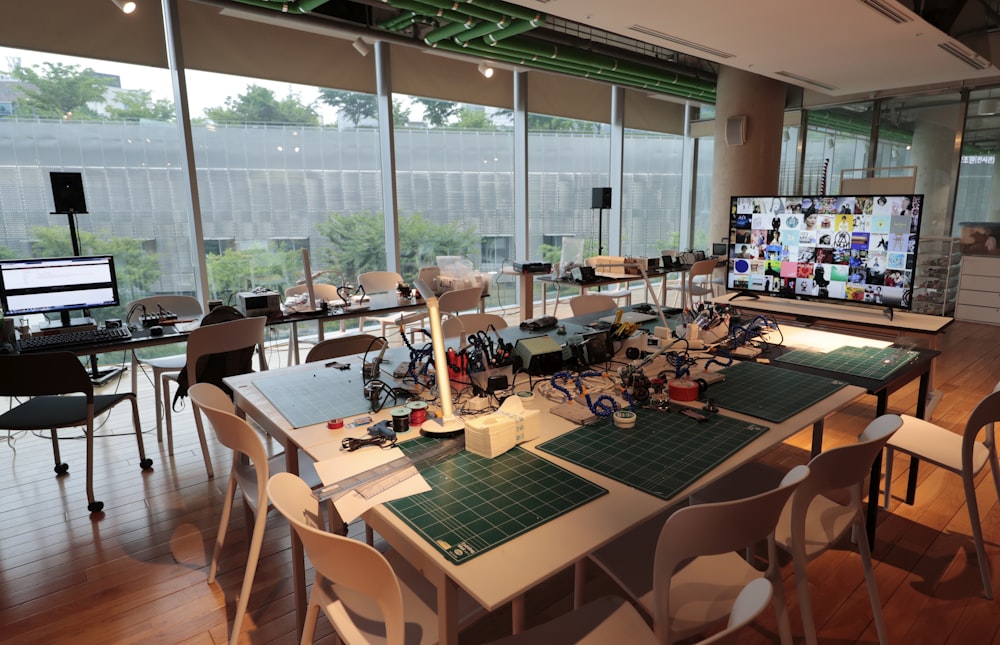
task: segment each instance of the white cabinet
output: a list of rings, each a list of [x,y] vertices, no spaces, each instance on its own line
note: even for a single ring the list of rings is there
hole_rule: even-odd
[[[960,320],[996,324],[1000,324],[1000,257],[984,256],[964,256],[962,263],[961,276],[955,317]]]
[[[924,237],[919,240],[917,264],[914,282],[912,310],[917,313],[948,316],[954,312],[959,282],[959,270],[962,260],[959,239],[947,237]]]

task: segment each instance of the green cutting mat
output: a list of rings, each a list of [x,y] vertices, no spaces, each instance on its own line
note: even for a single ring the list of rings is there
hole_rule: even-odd
[[[611,419],[607,417],[539,445],[538,449],[613,479],[662,499],[669,499],[766,431],[766,427],[737,420],[717,414],[708,415],[708,421],[697,421],[679,413],[639,409],[636,427],[626,430],[616,428]]]
[[[324,362],[317,362],[314,370],[275,371],[273,377],[263,373],[252,383],[294,428],[323,423],[334,418],[343,418],[371,411],[370,401],[364,395],[360,360],[339,359],[343,363],[351,365],[349,370],[342,370],[331,367],[324,367]]]
[[[719,407],[776,423],[780,423],[820,401],[847,385],[846,382],[748,361],[740,361],[722,370],[726,380],[709,386],[702,398],[711,399]]]
[[[604,489],[545,459],[517,447],[490,460],[464,451],[430,467],[418,467],[431,487],[431,491],[388,502],[386,506],[456,565],[467,561],[607,493]],[[420,438],[400,443],[404,453],[410,453],[435,439]]]
[[[899,348],[852,347],[848,346],[824,353],[810,350],[795,350],[778,357],[777,361],[834,371],[861,377],[883,380],[918,356],[917,352]]]

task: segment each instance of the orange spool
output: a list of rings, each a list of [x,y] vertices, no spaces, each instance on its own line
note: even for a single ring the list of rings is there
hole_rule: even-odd
[[[700,382],[684,379],[669,380],[668,387],[668,392],[671,400],[680,401],[693,401],[697,400],[704,389],[704,381]]]

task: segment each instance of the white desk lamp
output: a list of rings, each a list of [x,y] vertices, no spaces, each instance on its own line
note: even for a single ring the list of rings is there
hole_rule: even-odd
[[[442,417],[425,420],[421,427],[422,432],[429,435],[446,435],[463,431],[465,427],[464,422],[461,418],[454,415],[448,367],[441,324],[441,316],[437,297],[426,283],[417,279],[415,285],[426,304],[430,321],[430,327],[436,379],[442,408]]]

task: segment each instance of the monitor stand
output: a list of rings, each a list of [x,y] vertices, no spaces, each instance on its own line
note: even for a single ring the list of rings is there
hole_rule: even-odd
[[[748,298],[756,300],[759,299],[759,295],[750,291],[746,290],[740,290],[734,295],[729,300],[734,300],[738,298]]]

